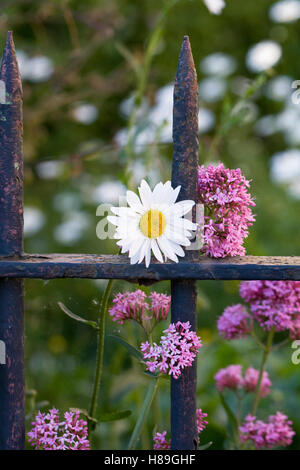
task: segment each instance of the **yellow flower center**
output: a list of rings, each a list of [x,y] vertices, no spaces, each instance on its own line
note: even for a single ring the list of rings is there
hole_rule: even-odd
[[[145,236],[149,238],[156,238],[161,236],[165,228],[166,224],[166,219],[164,215],[158,210],[150,209],[141,217],[139,225],[140,229]]]

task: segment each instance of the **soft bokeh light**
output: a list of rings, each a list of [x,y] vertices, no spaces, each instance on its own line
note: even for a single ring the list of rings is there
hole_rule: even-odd
[[[98,115],[98,110],[96,106],[88,103],[77,103],[79,104],[75,105],[72,111],[72,115],[75,120],[83,124],[87,125],[91,124],[97,119]]]
[[[246,63],[248,68],[252,71],[257,73],[269,69],[275,65],[280,59],[282,54],[281,46],[274,41],[269,40],[265,40],[256,44],[250,48],[247,54],[246,59]]]
[[[200,82],[199,87],[199,96],[203,101],[208,102],[216,102],[220,100],[224,95],[226,91],[227,85],[226,81],[219,77],[211,77],[205,79]]]
[[[202,59],[200,63],[200,70],[204,73],[209,75],[213,75],[228,76],[234,73],[237,67],[236,60],[231,56],[227,54],[220,52],[216,52],[209,55]]]
[[[289,23],[297,21],[300,17],[300,0],[283,0],[273,4],[270,8],[269,13],[270,17],[274,22],[279,23]]]
[[[44,225],[45,223],[45,216],[41,210],[36,207],[30,206],[25,206],[24,209],[24,233],[25,237],[29,237],[34,235],[40,231]]]
[[[17,50],[17,54],[19,69],[23,80],[26,80],[37,83],[47,81],[51,77],[54,72],[54,66],[52,61],[49,57],[40,55],[33,57],[29,57],[25,52],[21,50]]]

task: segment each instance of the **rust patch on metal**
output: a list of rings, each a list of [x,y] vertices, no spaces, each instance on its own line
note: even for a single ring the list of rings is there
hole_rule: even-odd
[[[199,145],[198,138],[198,88],[197,77],[190,45],[189,38],[185,35],[180,54],[174,88],[173,129],[173,148],[172,183],[173,187],[181,185],[179,200],[191,199],[197,202],[197,186],[198,152]],[[179,450],[194,450],[197,441],[196,420],[196,360],[193,365],[185,370],[178,379],[171,379],[171,441],[172,449]],[[171,311],[173,324],[179,321],[185,322],[189,321],[193,329],[196,329],[196,281],[181,280],[171,281]],[[199,257],[198,251],[186,251],[185,259],[179,265],[179,269],[186,265],[186,261],[197,261]],[[195,207],[194,206],[193,216],[195,222]]]
[[[18,68],[12,34],[8,32],[0,70],[0,78],[5,84],[6,92],[5,103],[0,104],[0,139],[1,143],[0,164],[0,255],[13,256],[23,254],[23,171],[22,138],[23,131],[22,116],[22,91],[21,80]],[[24,330],[23,283],[22,279],[1,279],[0,284],[0,338],[5,342],[6,350],[6,364],[0,366],[0,449],[17,450],[24,448],[25,433],[24,406]]]

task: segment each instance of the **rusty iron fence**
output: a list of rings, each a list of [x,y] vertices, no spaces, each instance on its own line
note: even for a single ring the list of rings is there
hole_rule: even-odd
[[[148,269],[141,265],[130,265],[128,258],[118,255],[74,254],[28,254],[23,252],[23,166],[22,143],[22,88],[12,35],[9,31],[3,55],[0,72],[0,79],[6,84],[6,104],[0,104],[0,338],[6,345],[6,364],[0,364],[0,449],[23,449],[25,438],[24,398],[25,392],[24,365],[24,298],[23,278],[51,279],[65,278],[121,279],[145,283],[167,280],[171,280],[171,308],[172,322],[188,320],[196,330],[196,280],[300,280],[300,257],[264,257],[248,256],[215,260],[199,255],[197,251],[187,251],[185,257],[178,263],[167,262],[162,264],[153,261]],[[180,198],[197,200],[198,130],[198,83],[189,39],[185,36],[180,54],[174,90],[173,133],[174,154],[172,172],[172,186],[181,185]],[[196,361],[193,366],[185,369],[178,380],[171,379],[171,428],[172,448],[178,450],[194,450],[197,446],[196,423]]]

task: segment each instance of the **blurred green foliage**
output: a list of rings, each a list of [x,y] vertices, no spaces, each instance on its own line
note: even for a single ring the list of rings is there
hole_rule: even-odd
[[[140,67],[144,60],[148,42],[165,2],[149,0],[38,0],[2,0],[0,18],[1,46],[3,47],[7,30],[13,29],[16,48],[28,57],[44,56],[52,60],[54,71],[47,80],[35,81],[23,78],[24,100],[25,205],[43,212],[44,224],[38,229],[29,231],[25,241],[26,252],[55,252],[117,253],[114,242],[97,239],[95,231],[97,222],[96,207],[102,201],[93,199],[91,191],[104,182],[123,180],[129,155],[115,141],[115,134],[127,125],[127,119],[120,111],[120,104],[137,89],[137,79],[132,64]],[[91,320],[96,320],[105,281],[79,280],[55,280],[47,282],[29,279],[26,283],[26,358],[27,390],[37,390],[36,402],[45,401],[64,410],[73,407],[88,408],[92,387],[96,343],[93,329],[74,321],[63,314],[57,304],[61,301],[75,313]],[[263,39],[272,39],[281,44],[283,51],[282,59],[272,72],[298,78],[299,22],[286,25],[274,24],[267,15],[272,1],[229,0],[221,16],[211,15],[200,0],[181,0],[167,13],[143,91],[150,104],[154,104],[157,90],[174,80],[181,40],[185,34],[189,34],[200,79],[205,78],[198,66],[201,59],[217,50],[229,54],[237,60],[237,72],[228,80],[229,86],[235,77],[254,78],[245,65],[245,56],[251,46]],[[274,184],[270,178],[270,158],[273,153],[288,147],[282,134],[277,132],[267,138],[255,134],[255,121],[234,127],[216,143],[213,158],[222,160],[228,167],[241,167],[245,175],[252,180],[251,191],[255,196],[257,220],[246,243],[248,253],[256,255],[300,255],[299,201],[291,196],[285,188]],[[250,341],[224,342],[216,334],[216,319],[227,305],[239,302],[238,282],[208,282],[199,282],[199,332],[205,344],[199,356],[198,405],[209,414],[209,426],[200,439],[202,444],[212,440],[214,450],[226,446],[226,421],[212,377],[220,367],[235,363],[258,367],[260,354]],[[130,418],[101,425],[95,434],[94,447],[106,449],[122,449],[126,447],[140,408],[149,380],[121,346],[106,340],[104,373],[98,410],[103,413],[120,409],[132,411]],[[274,385],[271,395],[262,401],[261,415],[282,410],[294,421],[297,434],[292,447],[300,448],[300,412],[297,403],[300,386],[297,367],[291,363],[291,350],[289,346],[272,355],[268,370]],[[170,177],[172,150],[170,143],[155,143],[130,156],[142,164],[146,176],[155,170],[162,181]],[[169,430],[169,393],[167,380],[163,382],[139,446],[151,449],[153,428]],[[267,99],[260,88],[250,99],[256,106],[258,117],[279,112],[283,104]],[[99,116],[88,125],[74,120],[74,106],[83,102],[95,105]],[[134,325],[118,327],[108,319],[107,333],[119,333],[137,346],[141,338]],[[62,170],[53,178],[41,177],[40,162],[62,162]],[[215,133],[213,129],[202,136],[200,144],[200,161],[206,161]],[[79,235],[65,239],[59,236],[61,225],[74,217],[78,219],[75,232]],[[200,103],[214,112],[220,124],[223,104],[219,101],[214,103]],[[239,99],[228,85],[226,100],[232,108]],[[123,282],[114,283],[114,292],[135,288]],[[170,285],[166,281],[152,288],[167,293]],[[28,393],[28,410],[33,407],[33,392]]]

